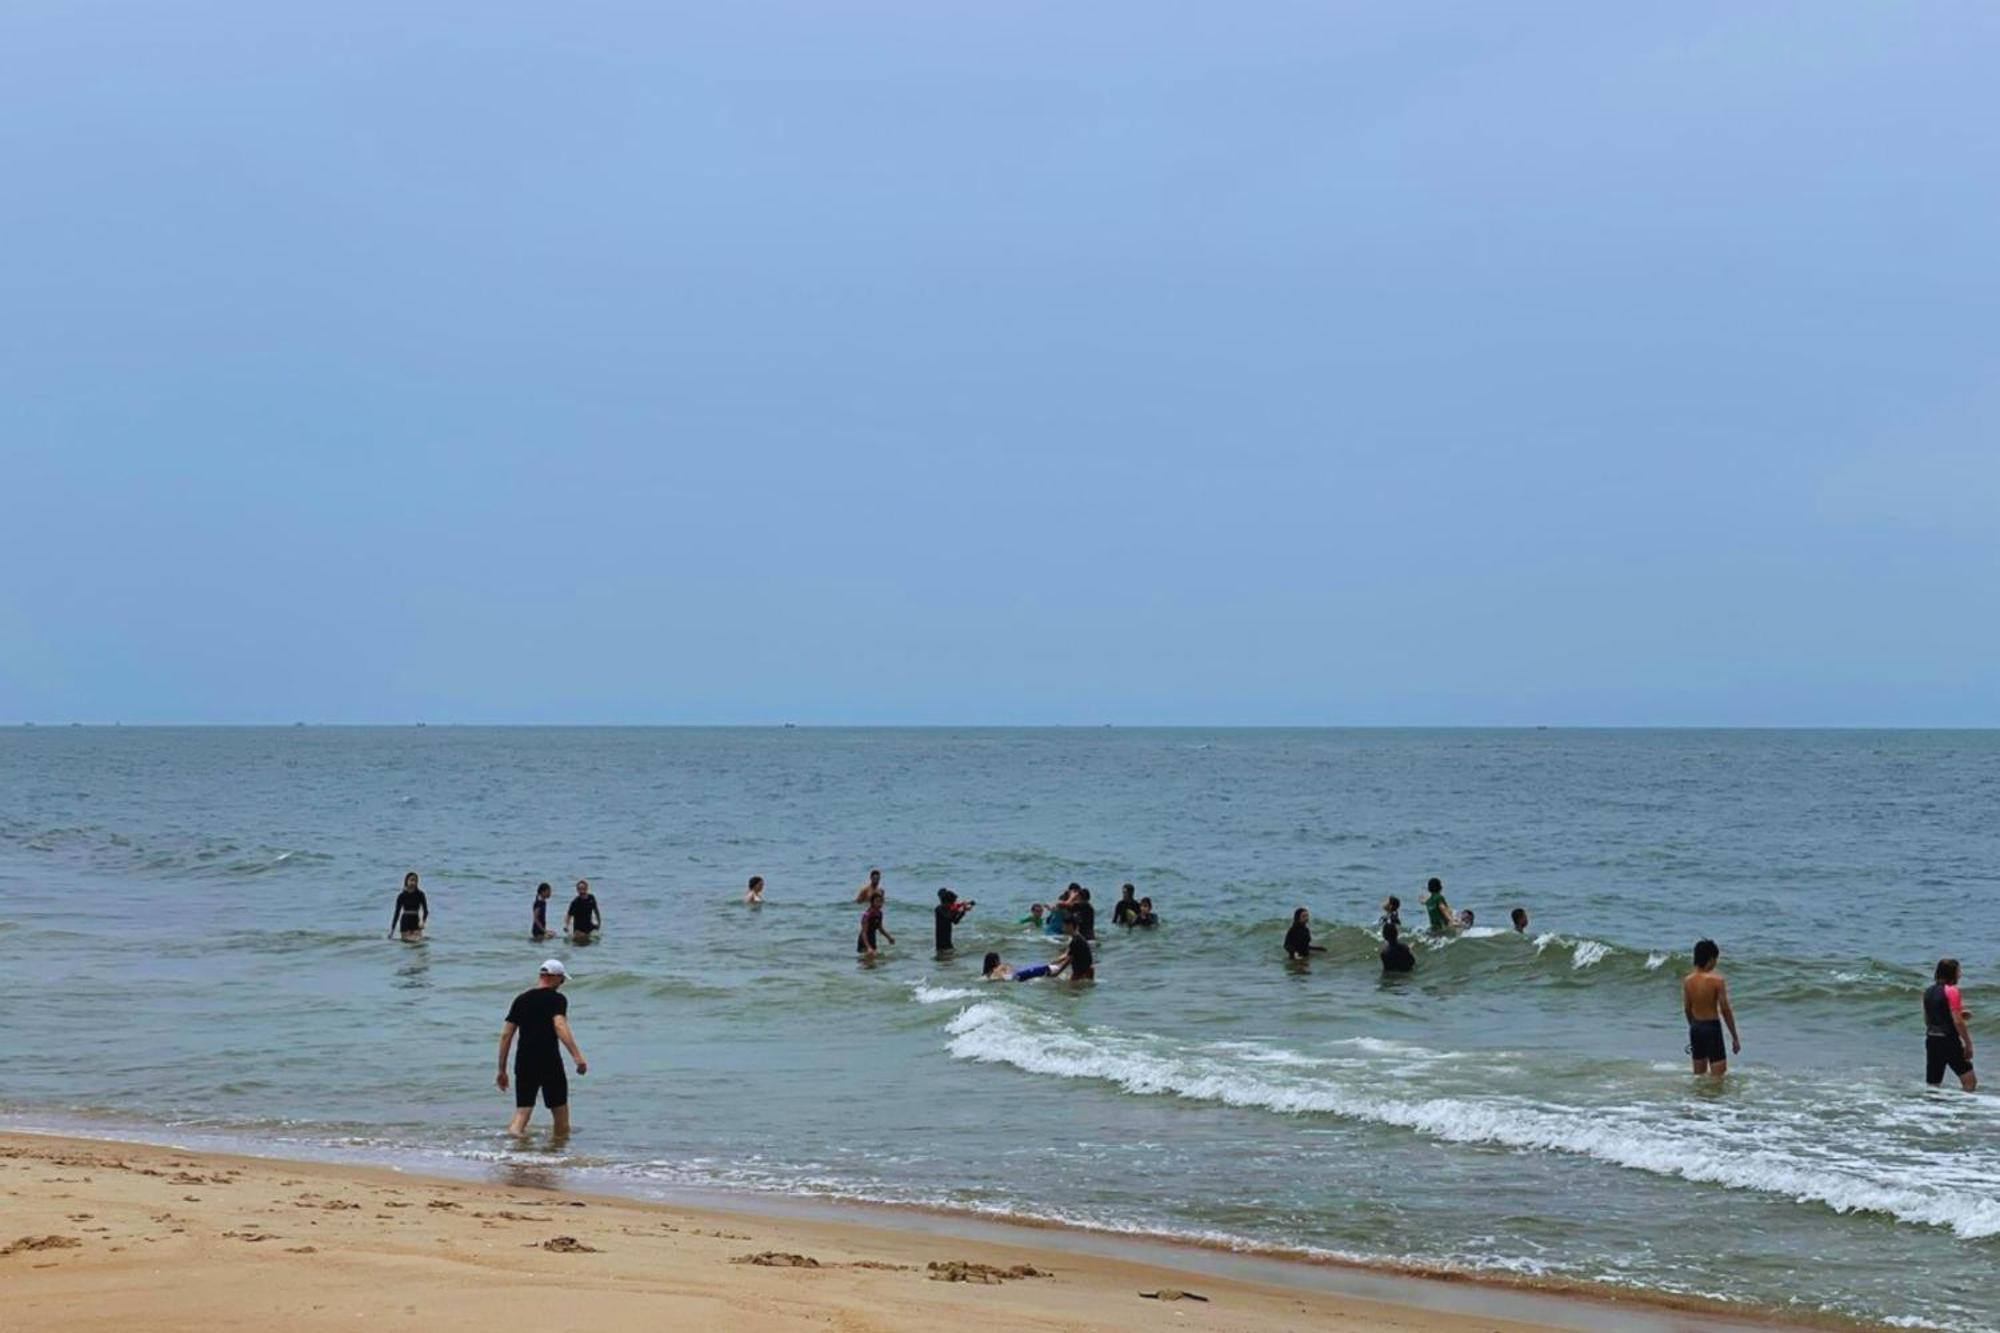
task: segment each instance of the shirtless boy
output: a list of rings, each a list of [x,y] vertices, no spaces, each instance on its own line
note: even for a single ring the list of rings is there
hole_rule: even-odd
[[[1715,969],[1720,949],[1712,939],[1702,939],[1693,947],[1694,970],[1683,979],[1684,1012],[1689,1025],[1692,1072],[1722,1078],[1725,1074],[1729,1054],[1740,1054],[1741,1046],[1725,980]],[[1726,1022],[1730,1048],[1725,1052],[1722,1033]]]

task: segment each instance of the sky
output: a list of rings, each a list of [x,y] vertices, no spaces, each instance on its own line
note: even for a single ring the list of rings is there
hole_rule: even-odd
[[[0,721],[2000,726],[2000,8],[1963,4],[1096,4],[178,3],[21,0],[0,15]]]

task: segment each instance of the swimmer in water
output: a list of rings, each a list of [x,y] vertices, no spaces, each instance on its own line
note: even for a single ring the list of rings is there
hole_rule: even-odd
[[[1066,926],[1068,941],[1065,951],[1051,964],[1050,975],[1059,976],[1067,971],[1072,981],[1094,980],[1094,956],[1089,939],[1084,935],[1078,921],[1071,919]]]
[[[392,937],[400,933],[403,940],[410,941],[420,939],[427,925],[428,915],[427,899],[419,886],[419,878],[416,872],[407,872],[393,910],[390,932]]]
[[[553,888],[548,882],[541,882],[536,888],[532,911],[531,938],[538,940],[546,938],[549,934],[547,922],[547,911]]]
[[[1452,909],[1444,897],[1441,879],[1434,877],[1427,882],[1427,895],[1421,902],[1427,913],[1430,933],[1434,935],[1448,934],[1454,930]]]
[[[1695,944],[1693,954],[1695,969],[1683,979],[1684,1014],[1689,1025],[1689,1050],[1694,1074],[1725,1077],[1729,1054],[1740,1054],[1741,1046],[1724,979],[1715,969],[1720,949],[1712,939],[1702,939]],[[1723,1041],[1723,1026],[1726,1022],[1730,1048],[1725,1052]]]
[[[1922,993],[1926,1028],[1926,1083],[1940,1087],[1948,1067],[1968,1093],[1977,1090],[1977,1081],[1973,1066],[1973,1046],[1967,1022],[1970,1012],[1964,1009],[1959,991],[1960,965],[1956,959],[1944,958],[1936,965],[1933,984]]]
[[[1407,973],[1413,971],[1415,958],[1409,947],[1401,941],[1399,928],[1392,922],[1383,927],[1384,946],[1379,955],[1384,973]]]
[[[1151,928],[1159,925],[1159,919],[1155,914],[1150,896],[1140,899],[1138,913],[1132,924],[1136,927],[1143,928]]]
[[[1302,906],[1295,909],[1290,926],[1284,938],[1284,951],[1289,959],[1301,960],[1306,959],[1312,954],[1326,952],[1324,946],[1312,945],[1312,936],[1309,926],[1309,910]]]
[[[1475,915],[1473,909],[1465,909],[1459,912],[1457,922],[1457,928],[1462,931],[1470,928],[1474,925]]]
[[[1135,885],[1127,883],[1122,886],[1120,898],[1114,907],[1113,921],[1115,925],[1130,927],[1135,924],[1139,909]]]
[[[1031,906],[1027,915],[1016,924],[1028,925],[1038,930],[1043,929],[1044,925],[1044,917],[1047,910],[1045,903],[1035,902]]]
[[[1510,919],[1515,933],[1525,933],[1529,924],[1529,916],[1525,908],[1517,907],[1510,912]]]
[[[990,952],[985,955],[982,967],[983,980],[990,982],[1018,982],[1048,976],[1052,970],[1049,964],[1041,964],[1015,969],[1003,961],[998,953]]]
[[[1383,901],[1378,929],[1384,929],[1391,925],[1401,928],[1400,913],[1400,897],[1391,894]]]
[[[860,920],[860,927],[856,944],[857,955],[866,958],[873,958],[878,950],[878,937],[893,945],[895,941],[893,936],[884,926],[884,911],[885,895],[879,888],[871,894]]]
[[[761,905],[763,901],[764,885],[763,877],[758,875],[752,875],[749,879],[742,901],[747,905]]]
[[[869,901],[871,896],[881,891],[881,883],[882,871],[878,869],[871,869],[868,874],[867,882],[856,890],[854,897],[852,901],[856,903],[865,903]]]
[[[970,900],[961,902],[950,888],[941,888],[938,892],[938,905],[934,910],[934,941],[936,951],[940,956],[954,952],[953,929],[976,904]]]
[[[576,882],[575,895],[565,913],[565,927],[575,943],[586,943],[594,933],[601,929],[601,913],[597,900],[591,892],[587,880],[580,879]]]

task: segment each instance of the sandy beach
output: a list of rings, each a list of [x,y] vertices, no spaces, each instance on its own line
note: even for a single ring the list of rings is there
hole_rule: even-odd
[[[1057,1231],[1042,1245],[996,1243],[866,1224],[746,1215],[534,1188],[474,1184],[359,1166],[300,1163],[90,1139],[0,1134],[0,1194],[5,1200],[0,1268],[10,1319],[38,1329],[348,1328],[383,1323],[466,1330],[588,1322],[604,1330],[690,1327],[755,1330],[1196,1329],[1252,1333],[1281,1329],[1505,1331],[1557,1327],[1713,1327],[1711,1320],[1581,1302],[1560,1323],[1465,1313],[1179,1271],[1066,1250]]]

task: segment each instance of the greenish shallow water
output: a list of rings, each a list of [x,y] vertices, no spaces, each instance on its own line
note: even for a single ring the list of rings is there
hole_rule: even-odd
[[[1339,1255],[1454,1263],[1961,1328],[2000,1327],[2000,1113],[1993,1098],[1925,1090],[1918,994],[1940,952],[1964,959],[1976,1030],[2000,991],[1992,897],[2000,863],[2000,733],[1879,732],[626,730],[490,729],[63,730],[0,731],[0,938],[19,971],[0,1057],[0,1104],[18,1121],[84,1112],[176,1129],[422,1160],[529,1161],[609,1173],[635,1186],[716,1186],[933,1204]],[[507,1108],[490,1083],[494,1029],[549,947],[526,939],[532,883],[593,879],[608,930],[570,960],[572,1015],[593,1067],[575,1089],[579,1134],[565,1150],[511,1147],[494,1133]],[[1014,920],[1074,879],[1100,902],[1099,982],[1093,987],[979,985],[980,952],[1031,962],[1052,949]],[[1685,1071],[1676,979],[1698,934],[1720,939],[1747,1045],[1725,1089],[1698,1086]],[[1437,873],[1482,932],[1421,952],[1414,977],[1384,982],[1373,959],[1375,903]],[[852,890],[870,864],[883,866],[898,945],[872,968],[854,960]],[[381,938],[403,869],[422,871],[435,919],[421,946]],[[931,956],[929,904],[943,883],[978,901],[950,961]],[[1109,926],[1110,901],[1126,879],[1156,899],[1164,925],[1132,935]],[[1294,969],[1278,950],[1287,913],[1311,906],[1328,954]],[[750,872],[770,882],[762,909],[736,901]],[[1496,930],[1516,903],[1535,918],[1527,936]]]

